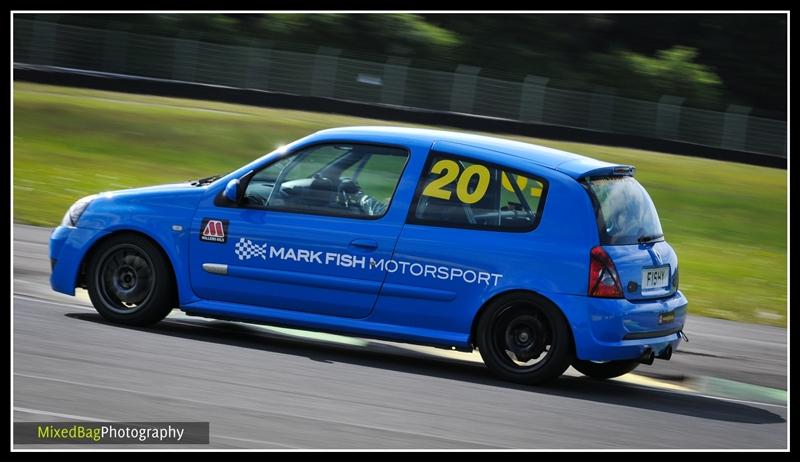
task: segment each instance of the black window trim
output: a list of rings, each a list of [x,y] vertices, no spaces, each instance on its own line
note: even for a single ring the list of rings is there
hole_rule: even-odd
[[[399,149],[405,153],[405,162],[392,192],[390,203],[382,215],[378,216],[363,216],[341,213],[289,208],[273,208],[241,203],[233,203],[224,197],[224,188],[215,196],[214,206],[229,208],[237,208],[251,210],[259,210],[269,212],[280,212],[318,216],[325,216],[373,221],[382,219],[388,214],[396,201],[395,197],[399,186],[403,179],[412,154],[409,147],[401,145],[385,143],[357,142],[340,139],[335,139],[313,143],[299,147],[260,167],[249,172],[242,177],[245,181],[241,182],[239,186],[244,192],[252,178],[259,172],[281,161],[299,154],[307,150],[323,146],[341,144]]]
[[[414,194],[409,205],[409,209],[406,219],[406,224],[462,229],[510,233],[529,233],[538,228],[544,209],[549,188],[549,182],[544,177],[500,164],[479,159],[466,155],[456,154],[435,150],[430,150],[425,163],[418,179]],[[490,226],[450,223],[440,221],[420,219],[416,217],[416,213],[422,191],[425,178],[430,170],[434,158],[444,158],[456,161],[465,161],[475,164],[479,164],[502,171],[520,175],[542,183],[542,191],[536,211],[534,221],[529,227],[521,228],[503,228],[499,226]]]

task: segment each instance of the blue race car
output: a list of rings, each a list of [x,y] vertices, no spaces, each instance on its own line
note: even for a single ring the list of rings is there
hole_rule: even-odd
[[[504,379],[534,384],[557,378],[570,366],[595,379],[619,376],[657,358],[668,359],[682,339],[688,301],[678,289],[678,258],[665,240],[656,210],[645,189],[634,178],[634,168],[524,143],[442,131],[379,127],[327,129],[300,139],[226,175],[191,182],[104,193],[77,200],[50,238],[51,288],[73,296],[77,286],[86,288],[97,311],[111,322],[144,326],[162,320],[174,307],[201,317],[280,325],[471,351],[477,347],[487,366]]]

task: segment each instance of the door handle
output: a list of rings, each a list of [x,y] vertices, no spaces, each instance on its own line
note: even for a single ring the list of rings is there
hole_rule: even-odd
[[[360,239],[355,239],[350,242],[350,246],[356,247],[368,250],[374,250],[378,248],[378,244],[375,240],[359,238]]]

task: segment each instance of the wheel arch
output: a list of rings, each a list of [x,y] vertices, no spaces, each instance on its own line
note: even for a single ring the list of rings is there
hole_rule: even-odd
[[[477,331],[479,323],[487,308],[493,304],[498,298],[516,295],[531,297],[535,303],[547,303],[554,307],[561,315],[564,319],[567,326],[571,344],[574,352],[575,346],[575,337],[572,331],[573,327],[563,310],[554,302],[549,298],[535,291],[524,289],[509,289],[494,295],[483,303],[473,318],[470,330],[469,342],[473,347],[477,347]]]
[[[176,300],[176,307],[180,299],[180,287],[175,270],[175,263],[170,254],[160,242],[150,235],[140,230],[121,228],[114,231],[96,240],[83,255],[79,268],[78,277],[76,283],[76,287],[86,288],[87,280],[87,267],[88,263],[93,257],[98,248],[104,243],[124,235],[135,235],[143,238],[151,242],[158,250],[167,263],[168,267],[168,271],[171,276],[171,281],[175,290]]]

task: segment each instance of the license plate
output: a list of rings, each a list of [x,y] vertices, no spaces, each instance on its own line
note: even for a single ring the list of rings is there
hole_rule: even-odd
[[[664,288],[669,285],[669,266],[664,266],[660,267],[642,269],[642,281],[641,285],[643,291]]]

